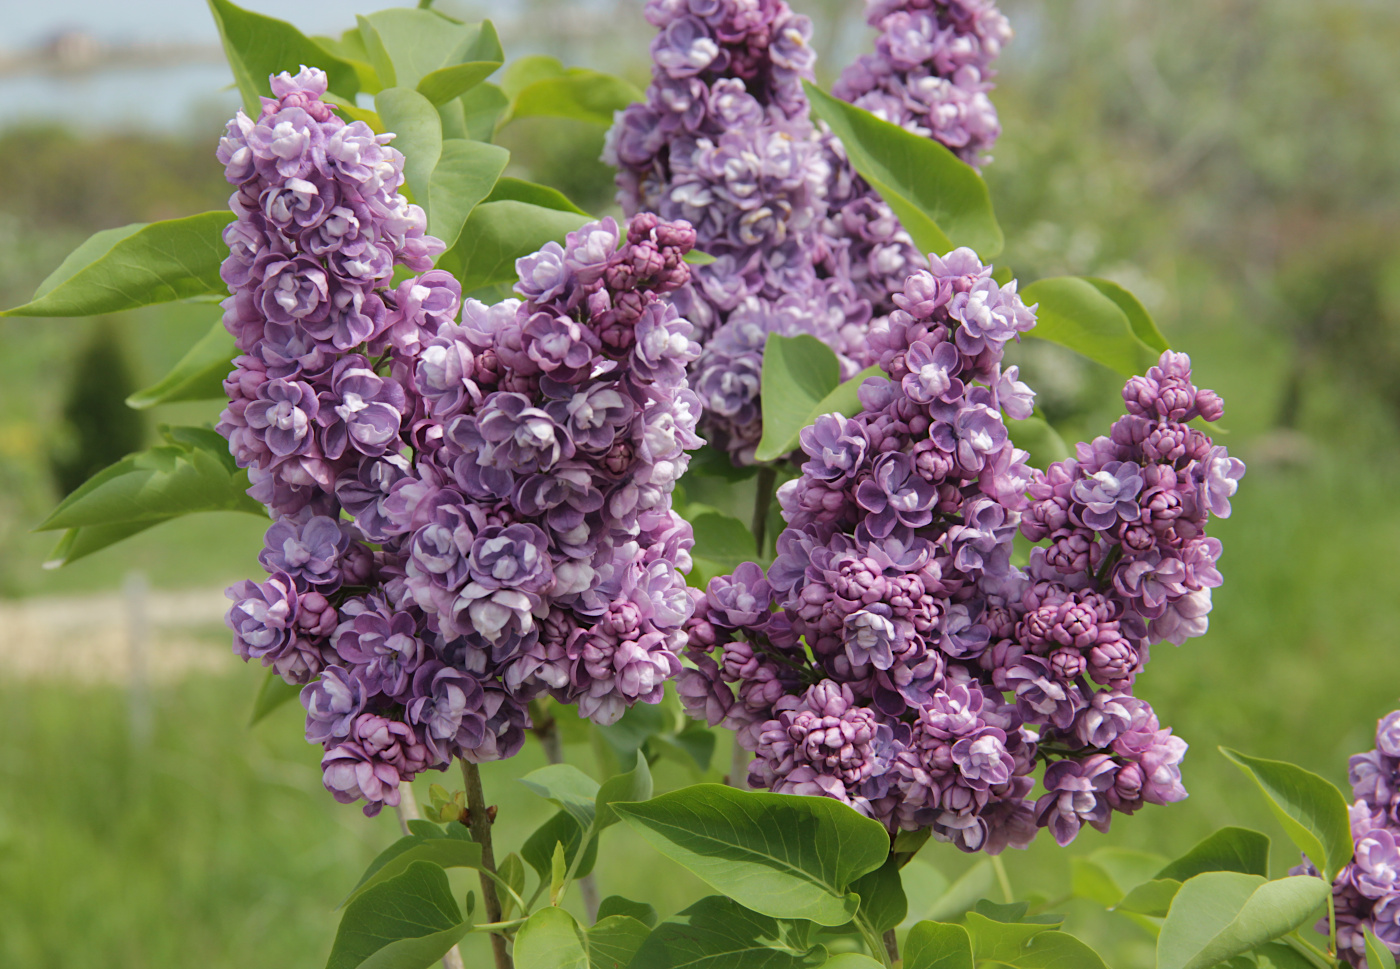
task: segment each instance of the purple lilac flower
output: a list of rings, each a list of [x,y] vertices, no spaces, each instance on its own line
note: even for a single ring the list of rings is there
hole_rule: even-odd
[[[474,762],[514,756],[524,742],[529,702],[545,693],[604,724],[614,722],[634,702],[658,703],[681,667],[682,628],[695,606],[680,571],[690,567],[691,530],[671,509],[671,492],[695,447],[699,402],[687,387],[686,370],[699,354],[688,323],[665,298],[688,284],[693,228],[642,214],[621,229],[612,219],[592,223],[519,262],[521,296],[489,306],[463,298],[456,278],[430,265],[442,244],[424,234],[424,213],[400,196],[403,158],[362,123],[345,124],[325,102],[323,72],[276,76],[258,119],[237,115],[218,151],[235,191],[223,277],[230,287],[224,319],[239,348],[220,429],[274,518],[260,560],[271,577],[229,589],[235,650],[303,686],[307,740],[324,746],[323,783],[338,801],[364,800],[368,815],[399,802],[399,784],[459,757]],[[391,287],[396,266],[416,274]]]
[[[1218,397],[1191,386],[1188,359],[1173,353],[1124,390],[1129,412],[1107,436],[1077,447],[1076,458],[1033,472],[1008,437],[1005,417],[1027,414],[1032,393],[1001,360],[1004,344],[1034,319],[1012,285],[994,286],[973,252],[959,249],[908,275],[885,327],[871,332],[869,352],[889,379],[871,378],[860,388],[861,414],[824,416],[800,434],[806,463],[777,493],[786,525],[767,575],[751,564],[712,580],[687,626],[689,665],[678,687],[688,713],[735,729],[738,744],[755,753],[749,779],[774,791],[832,797],[878,819],[891,830],[926,830],[969,851],[1025,847],[1041,827],[1065,845],[1087,825],[1105,831],[1113,815],[1184,799],[1181,766],[1187,747],[1132,690],[1156,642],[1203,634],[1222,546],[1205,535],[1211,504],[1199,498],[1208,460],[1232,483],[1239,475],[1202,433],[1179,422],[1221,410]],[[1369,759],[1352,769],[1368,791],[1400,789]],[[1011,564],[1016,530],[1035,543],[1026,569]],[[1378,838],[1376,880],[1390,878],[1388,849]],[[1400,753],[1400,713],[1384,740]],[[1033,797],[1041,764],[1043,793]]]

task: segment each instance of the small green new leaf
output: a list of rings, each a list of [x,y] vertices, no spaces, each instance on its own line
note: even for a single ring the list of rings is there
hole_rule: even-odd
[[[1352,858],[1353,848],[1347,800],[1335,786],[1320,776],[1289,763],[1252,757],[1222,746],[1220,751],[1250,777],[1264,794],[1272,811],[1290,838],[1330,882]]]
[[[447,139],[442,142],[440,156],[430,176],[427,209],[430,214],[428,232],[442,241],[448,249],[455,245],[464,225],[472,212],[491,192],[510,159],[509,151],[498,146],[464,139]]]
[[[600,790],[598,783],[573,766],[561,763],[540,768],[520,778],[520,782],[537,794],[549,800],[572,816],[582,829],[586,830],[593,826],[595,815],[595,806]]]
[[[550,906],[558,906],[568,871],[568,862],[563,844],[556,842],[551,862]]]
[[[1156,363],[1160,353],[1149,346],[1135,333],[1131,320],[1115,300],[1103,292],[1094,282],[1078,277],[1065,276],[1042,279],[1023,287],[1019,293],[1027,305],[1036,304],[1036,326],[1024,335],[1060,344],[1124,375],[1140,374]]]
[[[1238,827],[1226,827],[1215,832],[1197,844],[1184,855],[1165,866],[1156,874],[1156,878],[1184,881],[1205,871],[1232,871],[1268,877],[1269,838],[1260,832]]]
[[[1309,920],[1327,901],[1331,884],[1313,876],[1294,876],[1270,882],[1256,875],[1220,871],[1202,873],[1185,882],[1174,898],[1158,938],[1157,953],[1158,969],[1207,969],[1279,937]]]
[[[514,960],[517,965],[534,969],[589,969],[588,940],[583,930],[569,913],[562,909],[550,906],[539,910],[521,927],[515,941]]]
[[[714,887],[754,911],[776,918],[804,919],[826,925],[841,925],[854,918],[860,898],[849,891],[852,882],[883,864],[888,854],[889,836],[880,824],[831,799],[739,791],[719,784],[701,784],[664,794],[644,802],[612,806],[630,826],[657,849]]]
[[[228,291],[218,272],[229,251],[221,236],[224,228],[234,217],[231,211],[216,211],[162,222],[134,225],[97,233],[76,250],[40,285],[32,301],[1,313],[5,316],[76,317],[118,312],[153,304],[210,295],[226,295]]]
[[[375,95],[376,110],[387,130],[395,134],[393,145],[404,154],[404,179],[416,202],[430,212],[431,178],[441,157],[443,149],[442,123],[438,111],[430,101],[417,91],[407,87],[389,87]]]
[[[709,895],[657,926],[644,941],[631,962],[630,969],[811,969],[826,962],[826,948],[810,941],[811,923],[770,918],[746,908],[730,898]]]
[[[360,78],[354,66],[303,34],[289,23],[243,9],[226,0],[208,0],[210,9],[220,33],[226,55],[248,114],[256,119],[261,109],[260,96],[270,95],[269,76],[285,71],[295,74],[302,65],[317,67],[326,72],[330,91],[352,102],[360,88]]]
[[[250,727],[255,725],[274,711],[299,695],[301,687],[288,683],[269,668],[257,694],[249,722]]]
[[[236,353],[234,339],[219,319],[211,328],[181,359],[164,378],[157,383],[133,394],[126,399],[127,406],[141,411],[160,404],[194,400],[221,399],[227,396],[222,383],[233,369],[232,360]]]
[[[974,969],[972,944],[968,931],[961,926],[930,921],[923,921],[916,924],[909,932],[906,938],[903,952],[905,969]]]
[[[692,250],[683,257],[683,261],[688,264],[694,266],[702,266],[711,264],[716,261],[716,257],[707,253],[697,250]]]
[[[403,969],[410,966],[425,967],[439,959],[465,934],[468,928],[453,897],[446,873],[440,866],[424,861],[415,861],[403,872],[366,890],[346,907],[325,969]]]
[[[1364,927],[1365,950],[1368,969],[1396,969],[1396,962],[1393,954],[1388,946],[1376,937],[1370,927]]]
[[[827,124],[840,141],[851,164],[892,209],[921,252],[944,255],[957,246],[971,247],[986,262],[999,254],[1005,240],[994,213],[986,185],[977,171],[956,157],[942,144],[914,133],[823,92],[813,84],[804,82],[814,116]]]

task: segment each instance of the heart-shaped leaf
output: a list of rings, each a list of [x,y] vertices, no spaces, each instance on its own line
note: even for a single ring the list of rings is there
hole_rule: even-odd
[[[1347,801],[1336,786],[1318,775],[1286,762],[1256,758],[1222,747],[1221,752],[1250,777],[1264,794],[1272,811],[1290,838],[1331,882],[1352,858],[1353,848]]]
[[[604,917],[600,906],[599,920],[587,931],[589,962],[590,969],[626,969],[651,931],[648,924],[628,915],[616,914]]]
[[[482,852],[481,846],[469,840],[441,836],[439,828],[437,836],[428,837],[418,834],[410,834],[393,843],[373,860],[343,904],[347,904],[374,886],[395,877],[419,861],[429,862],[442,868],[462,867],[480,868]]]
[[[464,921],[453,897],[446,873],[440,866],[425,861],[416,861],[401,873],[366,890],[346,907],[325,969],[406,969],[426,967],[442,957],[467,931],[470,924]]]
[[[437,109],[426,97],[409,87],[389,87],[375,95],[376,110],[387,130],[394,134],[393,146],[404,155],[403,175],[405,182],[415,201],[426,210],[430,210],[431,188],[430,181],[441,157],[443,148],[442,122]]]
[[[1,313],[5,316],[77,317],[124,311],[152,304],[212,295],[225,296],[228,291],[218,272],[229,251],[221,234],[234,215],[228,211],[214,211],[178,219],[100,231],[78,248],[40,285],[32,301]]]
[[[598,907],[597,917],[600,922],[605,919],[612,916],[628,916],[650,927],[657,925],[658,916],[654,907],[647,903],[634,901],[621,896],[613,895],[602,900]]]
[[[1128,319],[1133,333],[1144,343],[1159,354],[1167,350],[1169,346],[1159,330],[1154,320],[1139,300],[1130,292],[1120,285],[1109,280],[1095,277],[1081,277],[1114,302],[1123,312]]]
[[[449,250],[456,243],[470,214],[491,192],[510,159],[510,152],[498,146],[464,139],[447,139],[442,142],[440,156],[430,176],[428,197],[429,233],[442,240]]]
[[[1270,839],[1260,832],[1238,827],[1226,827],[1215,832],[1197,844],[1184,855],[1165,866],[1156,874],[1156,878],[1184,881],[1205,871],[1233,871],[1267,877]]]
[[[1115,907],[1120,910],[1133,913],[1157,917],[1165,917],[1175,896],[1183,883],[1171,878],[1149,880],[1133,888]]]
[[[1309,919],[1328,899],[1331,884],[1313,876],[1294,876],[1270,882],[1257,875],[1220,871],[1202,873],[1185,882],[1174,898],[1158,939],[1157,951],[1158,969],[1206,969],[1282,936]]]
[[[908,902],[903,889],[900,860],[892,855],[880,868],[863,876],[852,883],[851,890],[860,896],[858,919],[877,934],[881,933],[898,925],[905,919],[908,911]]]
[[[615,113],[644,98],[644,94],[629,82],[614,76],[583,68],[564,69],[557,61],[552,65],[543,65],[538,57],[530,67],[539,74],[522,86],[518,86],[524,72],[518,72],[512,79],[515,88],[503,125],[520,117],[543,116],[566,118],[606,127],[612,125]]]
[[[850,892],[850,883],[884,863],[888,853],[889,837],[881,824],[832,799],[740,791],[718,784],[700,784],[669,793],[644,802],[614,805],[614,810],[658,850],[746,907],[776,918],[805,919],[826,925],[841,925],[855,917],[859,898]]]
[[[973,969],[973,950],[968,931],[961,926],[923,920],[912,927],[906,938],[903,951],[904,969]]]
[[[892,209],[921,252],[942,255],[960,245],[975,250],[984,261],[994,258],[1001,250],[1005,239],[995,217],[986,184],[976,171],[935,140],[918,135],[823,92],[813,84],[804,82],[813,117],[825,122],[840,141],[852,166]]]
[[[520,849],[521,856],[543,882],[551,877],[553,852],[556,844],[564,844],[566,862],[571,865],[582,841],[584,831],[568,812],[560,811],[554,815],[532,833]],[[598,839],[590,838],[575,872],[575,878],[581,878],[591,872],[596,861]]]
[[[764,350],[761,385],[761,398],[763,406],[763,434],[755,454],[757,461],[774,461],[797,449],[801,430],[823,414],[838,412],[850,417],[861,409],[857,394],[860,386],[868,377],[883,375],[877,367],[871,367],[843,383],[839,376],[839,362],[831,349],[808,334],[790,338],[775,334],[768,337]]]
[[[560,763],[540,768],[520,778],[520,782],[537,794],[549,800],[573,817],[582,829],[587,830],[594,824],[595,806],[600,790],[598,783],[581,771],[571,765]]]

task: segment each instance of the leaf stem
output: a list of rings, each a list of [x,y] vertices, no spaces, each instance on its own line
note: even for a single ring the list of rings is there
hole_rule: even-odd
[[[514,920],[485,923],[474,925],[467,931],[476,932],[484,931],[493,933],[493,939],[502,938],[498,933],[522,926],[529,918],[519,918]]]
[[[494,881],[486,873],[495,874],[496,868],[492,843],[491,823],[486,804],[478,765],[462,759],[461,768],[466,790],[470,831],[473,839],[481,846],[483,871],[480,875],[483,900],[489,923],[499,923],[501,918],[501,908]],[[492,931],[491,940],[496,969],[513,969],[512,960],[506,948],[506,937],[498,931]]]
[[[1290,933],[1282,938],[1282,941],[1298,952],[1320,969],[1332,969],[1338,965],[1337,961],[1308,941],[1295,933]]]
[[[999,855],[991,855],[992,866],[1004,897],[1005,903],[1009,904],[1014,901],[1014,894],[1003,861]]]
[[[889,968],[893,966],[892,957],[883,938],[875,932],[863,917],[858,917],[856,923],[859,927],[863,939],[873,958],[879,961],[882,966]]]
[[[1329,950],[1328,955],[1335,961],[1338,950],[1335,904],[1335,894],[1331,891],[1331,887],[1329,884],[1328,902],[1329,944]]]
[[[754,508],[752,520],[752,531],[755,538],[757,555],[762,559],[766,545],[766,528],[769,509],[772,502],[777,473],[776,468],[771,465],[760,466],[756,480],[756,488]]]

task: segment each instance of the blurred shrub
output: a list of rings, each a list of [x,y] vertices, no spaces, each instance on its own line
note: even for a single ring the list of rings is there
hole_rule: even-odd
[[[77,353],[62,406],[62,423],[55,431],[49,450],[49,463],[58,490],[66,496],[93,474],[141,447],[145,437],[145,423],[142,414],[125,406],[125,398],[138,388],[118,329],[109,318],[98,318],[88,339]]]

